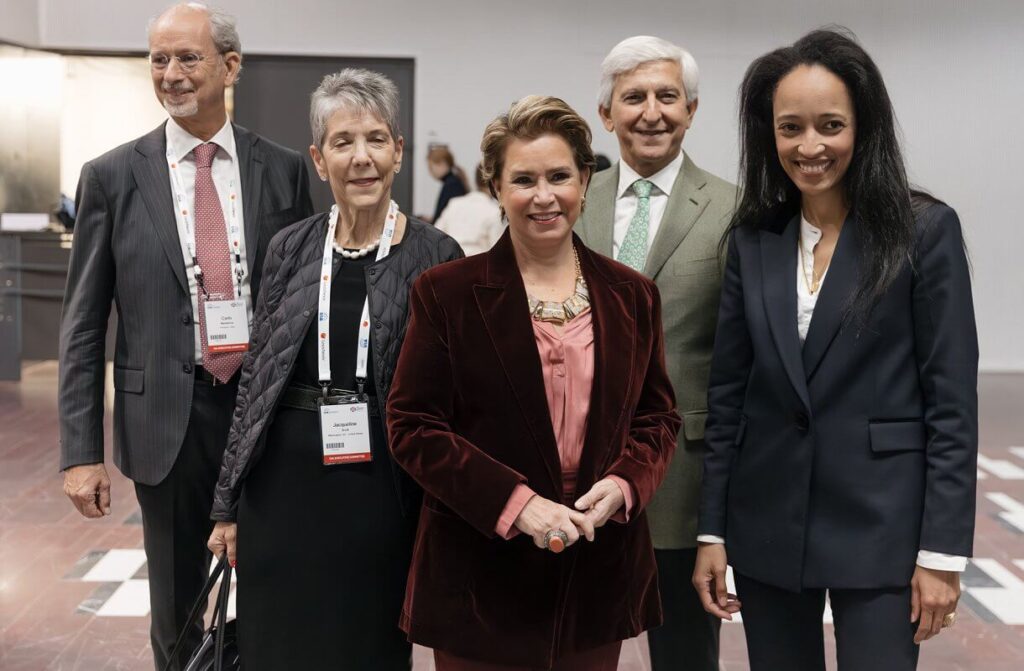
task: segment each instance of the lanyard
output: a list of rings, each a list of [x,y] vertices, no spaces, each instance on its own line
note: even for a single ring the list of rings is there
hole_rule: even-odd
[[[331,287],[333,271],[333,248],[336,228],[339,216],[336,204],[331,210],[323,255],[321,275],[321,286],[318,305],[318,329],[320,345],[318,349],[318,362],[319,380],[326,393],[331,383],[330,352],[330,327]],[[358,333],[356,359],[356,378],[358,393],[362,394],[367,373],[368,361],[370,326],[368,292],[364,300]],[[391,201],[382,232],[375,260],[379,261],[389,254],[397,223],[399,211],[397,203]]]
[[[179,162],[173,158],[169,149],[167,158],[176,205],[185,227],[185,240],[188,252],[192,260],[193,272],[197,285],[197,289],[201,291],[208,297],[203,281],[203,272],[197,259],[194,223],[190,207],[194,207],[194,203],[187,203],[181,179]],[[229,182],[229,195],[230,213],[228,229],[228,252],[233,270],[233,278],[236,285],[237,296],[240,298],[242,294],[242,281],[245,274],[245,269],[241,259],[241,227],[238,219],[237,194],[234,179]]]

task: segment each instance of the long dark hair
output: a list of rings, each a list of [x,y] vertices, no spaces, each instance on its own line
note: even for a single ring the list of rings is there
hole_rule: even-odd
[[[854,153],[843,182],[846,201],[857,218],[861,261],[861,277],[848,306],[863,321],[875,301],[887,290],[909,258],[914,239],[914,201],[930,197],[910,190],[897,133],[894,111],[881,75],[873,60],[844,28],[815,30],[788,47],[777,49],[755,60],[747,70],[740,91],[740,178],[743,193],[729,228],[748,227],[762,228],[782,225],[800,210],[800,192],[783,170],[776,152],[773,117],[773,98],[780,80],[799,65],[820,65],[843,80],[854,106],[856,125]]]

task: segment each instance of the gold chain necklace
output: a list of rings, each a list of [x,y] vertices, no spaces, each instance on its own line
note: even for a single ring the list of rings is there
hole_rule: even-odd
[[[805,284],[810,294],[813,295],[819,291],[822,278],[827,271],[828,265],[822,272],[821,277],[815,277],[816,274],[813,263],[809,274],[807,270],[805,258],[806,254],[801,240],[798,245],[800,258],[801,270]],[[812,252],[812,260],[813,258],[813,250]]]
[[[578,252],[573,245],[573,249],[576,277],[574,294],[564,301],[541,301],[530,296],[527,296],[530,314],[533,320],[563,325],[584,311],[590,304],[588,288],[582,275]]]

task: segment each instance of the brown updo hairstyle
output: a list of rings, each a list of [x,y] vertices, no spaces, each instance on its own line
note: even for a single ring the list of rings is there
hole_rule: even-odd
[[[587,122],[566,103],[559,98],[547,96],[529,95],[513,103],[508,112],[496,118],[486,127],[481,143],[482,161],[481,170],[493,196],[497,198],[498,194],[493,181],[500,179],[504,166],[506,149],[511,139],[532,140],[546,134],[552,134],[561,137],[570,146],[577,169],[582,173],[585,169],[591,176],[597,163],[591,146],[592,134]]]

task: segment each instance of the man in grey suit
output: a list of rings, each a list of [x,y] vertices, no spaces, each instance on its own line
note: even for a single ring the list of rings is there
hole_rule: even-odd
[[[698,106],[698,69],[691,54],[659,37],[637,36],[616,44],[603,62],[599,110],[605,128],[617,136],[622,159],[612,168],[594,175],[587,194],[586,210],[576,230],[588,246],[645,273],[657,283],[662,297],[667,366],[684,420],[675,457],[662,485],[648,509],[658,569],[665,620],[663,626],[647,633],[654,671],[682,670],[717,671],[720,620],[706,614],[690,582],[696,555],[696,530],[704,445],[703,440],[709,367],[716,324],[722,267],[718,245],[727,228],[736,197],[736,187],[698,168],[680,147]]]
[[[156,129],[84,165],[77,190],[78,213],[61,325],[59,403],[64,491],[85,518],[110,515],[110,482],[104,464],[103,408],[105,335],[112,302],[118,306],[118,322],[114,369],[114,462],[134,484],[142,513],[151,602],[151,637],[157,669],[162,669],[207,576],[210,556],[206,548],[213,494],[233,410],[241,357],[248,344],[248,323],[258,290],[263,254],[276,231],[313,213],[303,158],[228,121],[224,90],[236,81],[241,65],[240,45],[233,18],[192,2],[172,7],[153,21],[149,30],[150,62],[156,96],[172,118]],[[181,668],[201,636],[201,627],[192,625],[185,650],[171,668]]]

